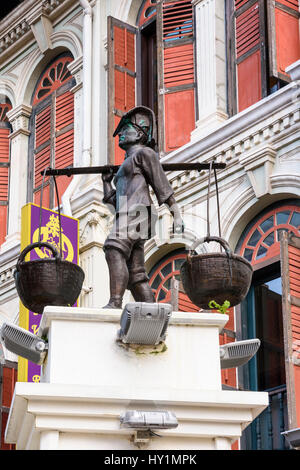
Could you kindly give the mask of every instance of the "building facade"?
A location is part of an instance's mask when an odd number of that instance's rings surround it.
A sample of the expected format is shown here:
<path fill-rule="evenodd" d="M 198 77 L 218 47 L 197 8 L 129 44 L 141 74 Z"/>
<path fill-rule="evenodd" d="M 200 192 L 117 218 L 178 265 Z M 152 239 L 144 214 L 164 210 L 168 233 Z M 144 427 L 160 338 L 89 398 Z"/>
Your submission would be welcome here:
<path fill-rule="evenodd" d="M 230 320 L 220 336 L 220 344 L 242 339 L 258 337 L 262 344 L 257 356 L 242 368 L 222 371 L 223 387 L 269 391 L 270 406 L 246 431 L 235 449 L 286 449 L 282 431 L 300 427 L 300 303 L 299 298 L 300 174 L 300 84 L 299 0 L 98 0 L 24 0 L 11 3 L 11 7 L 2 11 L 0 26 L 0 321 L 20 323 L 19 302 L 14 283 L 13 272 L 20 252 L 21 236 L 21 208 L 28 203 L 40 204 L 42 184 L 41 170 L 49 166 L 57 168 L 120 164 L 125 156 L 112 136 L 122 114 L 140 103 L 153 109 L 157 118 L 157 151 L 162 163 L 202 162 L 223 162 L 227 167 L 211 176 L 211 185 L 208 171 L 169 172 L 168 176 L 184 219 L 185 231 L 181 236 L 172 235 L 170 214 L 165 206 L 158 207 L 157 233 L 145 246 L 146 265 L 151 285 L 159 302 L 172 302 L 175 310 L 198 311 L 182 290 L 179 273 L 189 246 L 208 233 L 221 236 L 228 241 L 232 251 L 245 257 L 254 267 L 253 281 L 247 297 L 241 305 L 230 309 Z M 102 248 L 112 220 L 111 214 L 104 204 L 101 177 L 96 174 L 57 177 L 62 212 L 79 220 L 80 263 L 86 275 L 79 303 L 83 307 L 101 307 L 107 303 L 109 292 L 108 271 Z M 2 350 L 1 363 L 1 443 L 3 450 L 12 447 L 4 443 L 3 435 L 18 369 L 18 358 Z M 57 208 L 53 180 L 46 177 L 43 186 L 43 207 Z M 205 244 L 198 247 L 199 252 L 214 251 L 214 244 Z"/>

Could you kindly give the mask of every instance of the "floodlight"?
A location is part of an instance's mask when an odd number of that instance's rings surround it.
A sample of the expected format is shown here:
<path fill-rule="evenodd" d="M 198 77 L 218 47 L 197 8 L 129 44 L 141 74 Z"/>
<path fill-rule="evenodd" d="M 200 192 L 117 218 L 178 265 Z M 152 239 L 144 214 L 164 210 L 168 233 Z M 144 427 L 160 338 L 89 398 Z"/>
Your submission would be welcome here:
<path fill-rule="evenodd" d="M 165 339 L 168 324 L 172 311 L 172 307 L 170 304 L 158 303 L 133 302 L 126 304 L 121 316 L 120 323 L 121 328 L 118 333 L 118 338 L 124 343 L 131 343 L 149 345 L 156 345 Z"/>
<path fill-rule="evenodd" d="M 283 435 L 284 435 L 288 443 L 294 448 L 300 448 L 300 428 L 296 428 L 280 433 Z"/>
<path fill-rule="evenodd" d="M 33 362 L 40 365 L 42 364 L 45 358 L 48 347 L 48 344 L 41 338 L 37 336 L 22 328 L 12 324 L 4 323 L 3 324 L 0 330 L 0 338 L 4 345 L 8 350 Z"/>
<path fill-rule="evenodd" d="M 220 346 L 220 351 L 221 369 L 226 369 L 231 368 L 238 367 L 246 363 L 255 355 L 258 350 L 260 346 L 260 339 L 249 339 L 251 340 L 246 340 L 229 343 L 224 345 Z"/>
<path fill-rule="evenodd" d="M 137 430 L 156 429 L 166 429 L 175 428 L 179 425 L 176 417 L 174 413 L 166 411 L 141 411 L 133 410 L 131 411 L 127 411 L 120 415 L 120 419 L 121 427 L 129 428 L 133 428 Z"/>

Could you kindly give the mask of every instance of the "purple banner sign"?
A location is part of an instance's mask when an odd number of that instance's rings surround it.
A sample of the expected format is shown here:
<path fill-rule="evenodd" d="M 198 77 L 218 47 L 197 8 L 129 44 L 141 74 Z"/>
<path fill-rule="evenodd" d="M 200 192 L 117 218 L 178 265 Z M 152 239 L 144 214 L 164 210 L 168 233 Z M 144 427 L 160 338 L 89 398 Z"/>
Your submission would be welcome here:
<path fill-rule="evenodd" d="M 62 259 L 78 264 L 79 256 L 79 246 L 78 239 L 79 224 L 78 220 L 61 214 L 61 238 L 62 242 L 60 245 L 60 233 L 59 214 L 51 210 L 42 208 L 41 227 L 40 234 L 40 242 L 47 242 L 53 245 L 58 251 L 62 250 Z M 39 241 L 40 213 L 40 207 L 30 203 L 26 207 L 27 224 L 29 223 L 30 231 L 27 230 L 30 240 L 26 241 L 28 245 Z M 42 315 L 27 310 L 28 314 L 28 330 L 34 334 L 37 334 Z M 28 367 L 27 382 L 40 382 L 40 376 L 41 366 L 28 361 Z M 51 250 L 44 247 L 34 249 L 30 253 L 30 260 L 49 257 L 53 256 Z"/>

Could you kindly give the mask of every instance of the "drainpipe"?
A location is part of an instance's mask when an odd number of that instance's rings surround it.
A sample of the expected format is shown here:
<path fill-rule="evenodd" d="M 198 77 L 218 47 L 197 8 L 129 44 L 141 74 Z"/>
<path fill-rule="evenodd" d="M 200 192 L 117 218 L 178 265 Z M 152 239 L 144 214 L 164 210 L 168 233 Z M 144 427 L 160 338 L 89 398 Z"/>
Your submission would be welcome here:
<path fill-rule="evenodd" d="M 79 0 L 82 7 L 84 15 L 83 22 L 83 162 L 83 166 L 90 166 L 91 162 L 91 123 L 92 101 L 92 28 L 92 9 L 88 1 L 89 0 Z"/>
<path fill-rule="evenodd" d="M 92 8 L 90 5 L 88 0 L 78 0 L 83 9 L 83 74 L 83 115 L 82 128 L 83 132 L 82 147 L 82 159 L 81 166 L 90 166 L 91 162 L 91 123 L 92 115 L 91 117 L 92 109 Z M 72 213 L 70 201 L 72 195 L 75 189 L 78 185 L 82 176 L 83 175 L 74 176 L 74 177 L 67 189 L 62 198 L 63 210 L 66 215 L 72 216 Z"/>

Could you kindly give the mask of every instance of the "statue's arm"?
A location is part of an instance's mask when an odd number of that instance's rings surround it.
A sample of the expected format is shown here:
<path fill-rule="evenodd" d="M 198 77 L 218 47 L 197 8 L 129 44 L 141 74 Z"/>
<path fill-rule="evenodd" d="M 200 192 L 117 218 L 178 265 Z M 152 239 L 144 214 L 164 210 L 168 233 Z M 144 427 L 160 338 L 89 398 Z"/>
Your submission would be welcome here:
<path fill-rule="evenodd" d="M 173 223 L 173 231 L 176 233 L 182 233 L 184 230 L 184 224 L 181 215 L 179 207 L 173 195 L 172 194 L 165 202 L 165 203 L 168 207 L 172 215 L 174 220 Z"/>
<path fill-rule="evenodd" d="M 142 169 L 148 182 L 153 189 L 156 195 L 159 204 L 166 204 L 168 207 L 174 219 L 173 230 L 176 233 L 182 233 L 184 229 L 184 226 L 179 207 L 173 195 L 174 192 L 166 176 L 162 166 L 156 154 L 152 149 L 147 148 L 137 155 L 136 162 Z"/>
<path fill-rule="evenodd" d="M 106 173 L 102 174 L 103 188 L 103 202 L 109 204 L 114 205 L 112 206 L 116 207 L 116 191 L 112 186 L 111 182 L 114 176 L 113 172 L 109 172 L 111 173 Z"/>

